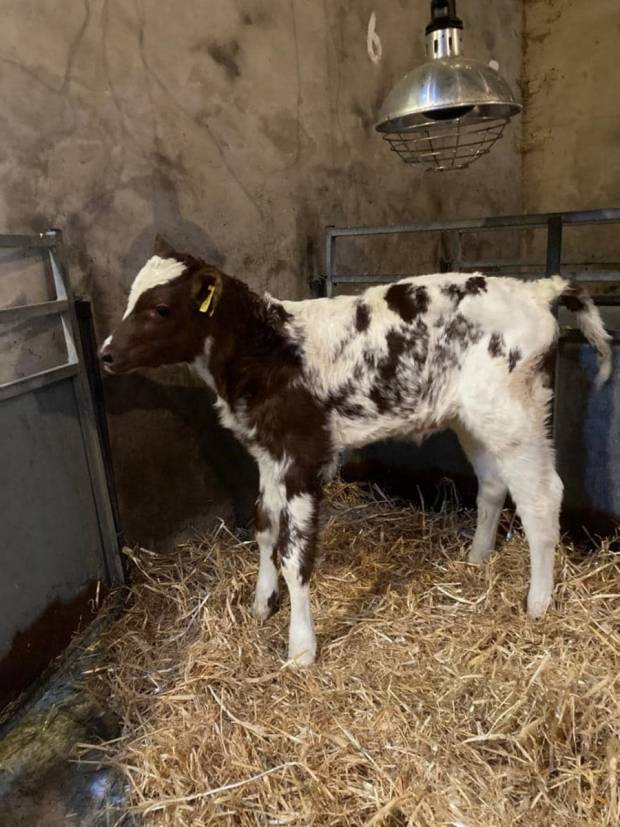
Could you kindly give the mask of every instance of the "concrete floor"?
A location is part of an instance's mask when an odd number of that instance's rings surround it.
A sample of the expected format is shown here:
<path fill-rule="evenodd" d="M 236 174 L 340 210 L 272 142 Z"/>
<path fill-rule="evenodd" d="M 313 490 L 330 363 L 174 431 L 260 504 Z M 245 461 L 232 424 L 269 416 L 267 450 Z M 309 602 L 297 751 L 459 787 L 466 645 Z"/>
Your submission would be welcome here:
<path fill-rule="evenodd" d="M 121 824 L 125 827 L 132 827 L 139 823 L 125 811 L 126 789 L 124 780 L 115 772 L 99 763 L 100 753 L 94 750 L 78 756 L 77 743 L 92 743 L 113 738 L 118 730 L 118 722 L 113 712 L 104 708 L 84 687 L 83 673 L 93 664 L 96 653 L 90 644 L 105 619 L 94 622 L 80 640 L 73 643 L 61 662 L 29 694 L 16 711 L 5 710 L 5 720 L 0 723 L 0 827 L 110 827 Z"/>

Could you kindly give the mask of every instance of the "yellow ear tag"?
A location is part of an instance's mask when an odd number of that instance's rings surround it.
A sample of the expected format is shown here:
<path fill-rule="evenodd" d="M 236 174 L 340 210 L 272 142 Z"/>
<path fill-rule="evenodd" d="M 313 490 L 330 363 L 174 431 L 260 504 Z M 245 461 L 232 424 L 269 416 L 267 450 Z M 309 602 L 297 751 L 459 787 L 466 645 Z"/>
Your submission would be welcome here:
<path fill-rule="evenodd" d="M 201 313 L 205 313 L 209 312 L 212 302 L 215 291 L 215 285 L 211 285 L 208 289 L 208 293 L 207 296 L 200 305 L 199 310 Z M 212 315 L 214 308 L 212 308 L 209 315 Z"/>

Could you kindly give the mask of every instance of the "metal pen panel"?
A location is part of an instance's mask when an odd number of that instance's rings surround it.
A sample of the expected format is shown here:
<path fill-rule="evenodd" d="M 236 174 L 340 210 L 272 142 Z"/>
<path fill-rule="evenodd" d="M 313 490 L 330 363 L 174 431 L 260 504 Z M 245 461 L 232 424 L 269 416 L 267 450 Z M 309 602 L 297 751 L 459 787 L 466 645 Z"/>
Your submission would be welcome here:
<path fill-rule="evenodd" d="M 486 217 L 473 219 L 386 225 L 327 227 L 325 238 L 325 265 L 323 277 L 324 291 L 327 296 L 333 295 L 335 285 L 348 283 L 375 284 L 394 280 L 394 276 L 374 273 L 359 274 L 359 278 L 351 274 L 336 274 L 337 239 L 413 233 L 437 233 L 456 234 L 507 229 L 522 230 L 536 228 L 548 228 L 547 258 L 545 262 L 541 262 L 538 270 L 527 274 L 529 278 L 549 275 L 560 271 L 562 232 L 563 226 L 591 225 L 620 223 L 620 207 L 606 209 L 555 213 Z M 598 281 L 613 282 L 618 279 L 617 270 L 592 272 L 588 271 L 571 272 L 570 277 L 580 281 Z M 460 270 L 479 266 L 484 263 L 475 261 L 470 264 L 459 256 Z M 498 262 L 494 262 L 494 266 L 503 266 Z M 514 258 L 506 266 L 512 265 Z"/>
<path fill-rule="evenodd" d="M 21 326 L 33 320 L 58 320 L 64 354 L 61 363 L 14 378 L 0 386 L 0 431 L 4 440 L 0 470 L 0 561 L 4 573 L 0 581 L 0 674 L 11 674 L 11 658 L 23 658 L 16 641 L 25 639 L 52 607 L 60 604 L 69 608 L 100 584 L 104 590 L 123 582 L 118 539 L 102 457 L 102 450 L 60 232 L 55 230 L 36 236 L 0 236 L 0 249 L 38 250 L 50 269 L 53 300 L 0 308 L 0 322 L 20 326 L 18 345 L 27 350 L 29 340 Z M 30 680 L 54 653 L 32 651 L 33 663 Z M 29 283 L 30 295 L 41 295 L 40 286 Z M 41 645 L 33 638 L 33 649 Z M 14 272 L 8 274 L 15 286 Z M 75 614 L 76 625 L 82 615 Z"/>

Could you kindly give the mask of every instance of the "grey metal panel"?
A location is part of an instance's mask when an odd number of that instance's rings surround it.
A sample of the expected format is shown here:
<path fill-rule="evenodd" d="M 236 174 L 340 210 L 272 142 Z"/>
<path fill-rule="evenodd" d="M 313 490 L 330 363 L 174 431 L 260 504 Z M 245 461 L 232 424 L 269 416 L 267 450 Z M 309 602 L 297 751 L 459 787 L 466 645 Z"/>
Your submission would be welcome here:
<path fill-rule="evenodd" d="M 44 312 L 58 312 L 66 347 L 67 362 L 0 386 L 0 430 L 2 449 L 0 468 L 0 607 L 0 660 L 7 653 L 16 634 L 28 630 L 55 601 L 70 601 L 84 594 L 84 586 L 100 581 L 109 587 L 123 582 L 118 544 L 90 389 L 86 372 L 70 286 L 67 276 L 60 231 L 52 231 L 36 237 L 0 236 L 0 247 L 42 247 L 50 265 L 56 301 L 47 303 Z M 38 318 L 41 306 L 8 310 Z"/>
<path fill-rule="evenodd" d="M 92 579 L 108 580 L 93 490 L 90 484 L 81 428 L 76 412 L 77 401 L 74 380 L 66 380 L 4 402 L 0 410 L 2 434 L 2 460 L 0 467 L 1 560 L 0 601 L 2 621 L 0 625 L 0 656 L 7 650 L 16 631 L 27 628 L 55 598 L 70 600 Z"/>
<path fill-rule="evenodd" d="M 118 548 L 118 539 L 103 460 L 93 401 L 81 345 L 71 286 L 67 273 L 66 259 L 61 231 L 52 230 L 46 235 L 55 237 L 55 244 L 50 256 L 54 279 L 57 286 L 57 299 L 67 298 L 72 312 L 61 315 L 69 358 L 78 360 L 79 370 L 75 380 L 75 389 L 77 404 L 77 412 L 82 432 L 84 448 L 88 465 L 89 481 L 94 493 L 98 522 L 110 585 L 117 585 L 125 581 Z"/>
<path fill-rule="evenodd" d="M 565 486 L 564 508 L 582 513 L 584 518 L 609 517 L 620 519 L 620 374 L 616 369 L 606 386 L 597 391 L 593 385 L 597 370 L 595 354 L 591 347 L 576 337 L 560 341 L 556 386 L 555 437 L 558 470 Z M 620 364 L 620 342 L 613 342 L 614 364 Z"/>

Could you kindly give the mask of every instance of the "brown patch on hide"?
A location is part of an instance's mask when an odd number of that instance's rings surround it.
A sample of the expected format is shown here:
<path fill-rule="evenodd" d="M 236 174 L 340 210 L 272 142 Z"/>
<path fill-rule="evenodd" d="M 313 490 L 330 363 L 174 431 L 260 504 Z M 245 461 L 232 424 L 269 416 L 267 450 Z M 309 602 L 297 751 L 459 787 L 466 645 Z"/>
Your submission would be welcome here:
<path fill-rule="evenodd" d="M 490 337 L 488 349 L 489 354 L 493 357 L 501 357 L 505 355 L 505 342 L 502 334 L 494 333 Z"/>
<path fill-rule="evenodd" d="M 419 315 L 425 313 L 428 309 L 430 300 L 427 291 L 425 287 L 420 287 L 414 288 L 411 284 L 403 283 L 398 283 L 390 286 L 387 291 L 385 297 L 389 308 L 403 319 L 406 323 L 410 323 Z"/>
<path fill-rule="evenodd" d="M 356 307 L 356 314 L 355 325 L 356 329 L 359 333 L 363 333 L 369 328 L 371 316 L 369 307 L 363 302 L 359 302 Z"/>

